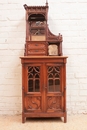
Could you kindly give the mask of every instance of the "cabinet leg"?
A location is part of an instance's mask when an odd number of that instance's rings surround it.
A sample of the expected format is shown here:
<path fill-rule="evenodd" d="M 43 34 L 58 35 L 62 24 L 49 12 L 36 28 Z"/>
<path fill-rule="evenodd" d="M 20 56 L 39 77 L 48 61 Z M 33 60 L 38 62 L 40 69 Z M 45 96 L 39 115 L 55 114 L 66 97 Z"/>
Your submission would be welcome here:
<path fill-rule="evenodd" d="M 22 114 L 22 123 L 25 123 L 25 117 L 23 111 Z"/>
<path fill-rule="evenodd" d="M 64 119 L 64 123 L 68 122 L 67 121 L 67 116 L 65 116 Z"/>
<path fill-rule="evenodd" d="M 25 123 L 25 117 L 22 117 L 22 123 Z"/>

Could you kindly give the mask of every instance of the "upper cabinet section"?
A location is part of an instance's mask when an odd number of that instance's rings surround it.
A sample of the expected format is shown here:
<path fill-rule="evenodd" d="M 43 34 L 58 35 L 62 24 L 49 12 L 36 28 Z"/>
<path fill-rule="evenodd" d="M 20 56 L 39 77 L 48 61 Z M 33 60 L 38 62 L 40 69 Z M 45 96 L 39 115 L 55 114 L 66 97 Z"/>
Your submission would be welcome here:
<path fill-rule="evenodd" d="M 58 56 L 62 55 L 62 36 L 61 34 L 55 35 L 52 33 L 48 27 L 47 21 L 48 19 L 48 4 L 47 1 L 45 6 L 27 6 L 25 3 L 24 7 L 26 11 L 26 40 L 25 51 L 25 55 L 42 55 L 41 51 L 44 52 L 43 55 L 58 55 Z M 40 47 L 40 42 L 44 45 L 45 45 L 42 51 L 40 48 L 39 50 L 37 50 L 33 48 L 33 44 L 35 44 L 35 41 Z M 31 44 L 31 49 L 28 48 L 29 44 Z M 53 48 L 51 52 L 50 48 Z"/>

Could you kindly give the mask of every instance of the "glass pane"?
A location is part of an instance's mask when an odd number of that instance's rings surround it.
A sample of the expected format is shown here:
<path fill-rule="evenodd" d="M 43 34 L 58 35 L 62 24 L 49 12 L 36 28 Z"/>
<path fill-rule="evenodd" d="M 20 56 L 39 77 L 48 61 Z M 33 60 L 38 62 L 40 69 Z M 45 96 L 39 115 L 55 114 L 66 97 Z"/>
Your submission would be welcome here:
<path fill-rule="evenodd" d="M 39 82 L 39 80 L 35 80 L 35 91 L 38 92 L 39 92 L 40 87 Z"/>
<path fill-rule="evenodd" d="M 53 78 L 53 74 L 49 74 L 49 78 Z"/>
<path fill-rule="evenodd" d="M 33 92 L 33 80 L 29 80 L 28 82 L 28 86 L 29 90 L 27 91 L 32 92 Z"/>
<path fill-rule="evenodd" d="M 39 78 L 39 75 L 37 74 L 36 73 L 35 78 Z"/>
<path fill-rule="evenodd" d="M 49 91 L 51 92 L 54 91 L 53 84 L 53 80 L 51 78 L 48 82 L 49 88 L 48 92 Z"/>
<path fill-rule="evenodd" d="M 29 78 L 33 78 L 33 75 L 31 74 L 30 73 Z"/>
<path fill-rule="evenodd" d="M 57 79 L 55 81 L 55 91 L 60 91 L 60 81 L 61 80 Z"/>
<path fill-rule="evenodd" d="M 57 73 L 55 73 L 55 78 L 59 78 L 59 74 Z"/>

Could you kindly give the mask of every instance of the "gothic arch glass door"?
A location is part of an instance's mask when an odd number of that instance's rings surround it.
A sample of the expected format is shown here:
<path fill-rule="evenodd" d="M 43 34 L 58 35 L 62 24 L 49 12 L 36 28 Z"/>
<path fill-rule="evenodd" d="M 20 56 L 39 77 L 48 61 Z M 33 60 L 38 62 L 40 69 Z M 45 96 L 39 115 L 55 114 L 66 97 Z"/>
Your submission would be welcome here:
<path fill-rule="evenodd" d="M 47 71 L 47 82 L 46 80 L 47 84 L 46 97 L 46 107 L 47 105 L 46 110 L 48 112 L 55 112 L 62 111 L 63 109 L 62 103 L 63 99 L 63 92 L 62 87 L 63 89 L 62 85 L 63 85 L 61 81 L 62 81 L 62 70 L 63 72 L 61 65 L 62 64 L 53 63 L 55 64 L 48 64 L 46 65 Z"/>

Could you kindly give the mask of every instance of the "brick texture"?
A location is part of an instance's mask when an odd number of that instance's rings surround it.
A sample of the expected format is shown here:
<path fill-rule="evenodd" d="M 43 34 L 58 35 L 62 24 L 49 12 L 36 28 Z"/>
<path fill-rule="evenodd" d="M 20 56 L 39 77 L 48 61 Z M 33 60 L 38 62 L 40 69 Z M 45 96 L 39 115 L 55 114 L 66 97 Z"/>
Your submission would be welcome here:
<path fill-rule="evenodd" d="M 68 114 L 72 114 L 87 113 L 87 0 L 49 0 L 49 7 L 48 22 L 50 30 L 55 34 L 61 33 L 63 36 L 63 54 L 67 56 L 68 56 L 67 65 L 67 110 Z M 0 0 L 0 114 L 20 114 L 22 110 L 21 89 L 21 62 L 19 57 L 23 55 L 24 51 L 25 37 L 25 11 L 23 7 L 24 4 L 33 5 L 45 5 L 46 0 L 37 0 L 37 2 L 34 0 L 30 1 L 28 0 L 22 1 L 24 0 L 18 1 L 20 0 Z"/>

